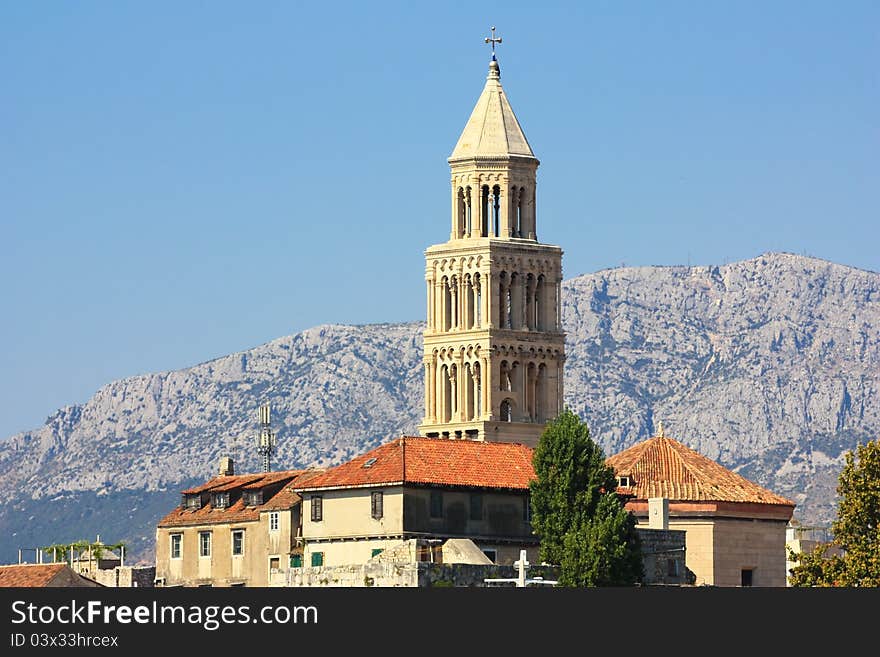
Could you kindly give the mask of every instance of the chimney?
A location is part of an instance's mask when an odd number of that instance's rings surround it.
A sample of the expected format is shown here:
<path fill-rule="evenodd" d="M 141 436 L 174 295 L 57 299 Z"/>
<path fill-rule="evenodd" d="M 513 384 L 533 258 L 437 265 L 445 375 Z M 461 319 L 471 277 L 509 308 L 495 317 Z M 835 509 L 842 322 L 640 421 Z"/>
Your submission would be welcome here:
<path fill-rule="evenodd" d="M 219 468 L 219 474 L 222 475 L 230 476 L 234 474 L 234 466 L 232 458 L 227 456 L 220 457 Z"/>
<path fill-rule="evenodd" d="M 649 521 L 647 526 L 651 529 L 656 529 L 669 530 L 669 502 L 668 498 L 649 498 L 648 503 Z"/>

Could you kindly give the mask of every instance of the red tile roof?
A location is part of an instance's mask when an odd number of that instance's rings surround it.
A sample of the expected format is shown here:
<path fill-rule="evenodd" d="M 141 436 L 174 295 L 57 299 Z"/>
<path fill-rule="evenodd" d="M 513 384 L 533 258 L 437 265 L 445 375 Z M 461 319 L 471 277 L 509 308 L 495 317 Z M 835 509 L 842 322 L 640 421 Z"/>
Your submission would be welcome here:
<path fill-rule="evenodd" d="M 46 587 L 57 576 L 68 567 L 63 562 L 54 564 L 24 564 L 0 566 L 0 587 Z"/>
<path fill-rule="evenodd" d="M 658 436 L 639 443 L 607 459 L 607 463 L 614 468 L 618 476 L 630 476 L 634 481 L 634 486 L 617 488 L 619 493 L 632 495 L 634 499 L 646 499 L 654 497 L 665 497 L 673 501 L 712 501 L 741 502 L 795 506 L 794 502 L 761 487 L 673 439 L 663 436 Z"/>
<path fill-rule="evenodd" d="M 293 489 L 292 483 L 301 480 L 305 481 L 324 470 L 290 470 L 256 474 L 234 475 L 219 475 L 205 483 L 182 491 L 183 494 L 197 494 L 209 491 L 257 490 L 264 487 L 282 484 L 279 490 L 269 497 L 264 497 L 263 504 L 256 506 L 246 506 L 240 497 L 228 507 L 217 509 L 212 507 L 210 502 L 198 509 L 183 509 L 178 506 L 159 521 L 158 526 L 165 527 L 253 521 L 258 520 L 261 511 L 287 509 L 296 505 L 300 499 Z"/>
<path fill-rule="evenodd" d="M 482 488 L 526 490 L 534 474 L 531 449 L 518 443 L 495 443 L 405 436 L 394 440 L 314 477 L 303 483 L 298 482 L 293 486 L 298 490 L 312 490 L 320 488 L 344 488 L 407 483 Z"/>

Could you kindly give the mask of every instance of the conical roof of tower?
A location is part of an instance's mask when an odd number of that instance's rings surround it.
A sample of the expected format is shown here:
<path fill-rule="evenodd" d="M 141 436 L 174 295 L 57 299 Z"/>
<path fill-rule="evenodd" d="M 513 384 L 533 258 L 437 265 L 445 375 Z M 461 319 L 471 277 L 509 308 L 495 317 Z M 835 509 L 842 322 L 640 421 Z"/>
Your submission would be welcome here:
<path fill-rule="evenodd" d="M 508 156 L 535 157 L 500 83 L 500 70 L 497 60 L 493 58 L 490 63 L 486 84 L 458 141 L 449 160 L 453 160 L 484 156 Z"/>

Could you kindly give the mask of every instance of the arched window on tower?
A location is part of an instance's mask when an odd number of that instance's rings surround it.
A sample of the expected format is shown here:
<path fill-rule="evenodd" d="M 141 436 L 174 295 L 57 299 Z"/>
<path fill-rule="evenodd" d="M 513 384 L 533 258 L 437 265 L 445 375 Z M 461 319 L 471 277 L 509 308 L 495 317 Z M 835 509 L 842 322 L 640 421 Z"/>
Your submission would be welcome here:
<path fill-rule="evenodd" d="M 451 329 L 452 313 L 452 296 L 450 288 L 450 283 L 448 278 L 444 276 L 442 280 L 441 290 L 443 295 L 442 304 L 442 312 L 443 318 L 442 326 L 444 331 L 448 331 Z"/>
<path fill-rule="evenodd" d="M 465 295 L 465 309 L 464 324 L 463 328 L 469 330 L 474 327 L 475 295 L 473 280 L 470 274 L 465 274 L 463 290 Z"/>
<path fill-rule="evenodd" d="M 522 298 L 521 279 L 520 275 L 514 272 L 510 276 L 510 282 L 507 288 L 507 296 L 504 307 L 506 310 L 505 324 L 506 328 L 515 329 L 519 329 L 522 317 Z"/>
<path fill-rule="evenodd" d="M 459 232 L 459 237 L 470 234 L 469 218 L 466 211 L 465 196 L 464 188 L 460 187 L 459 186 L 457 194 L 457 228 Z"/>
<path fill-rule="evenodd" d="M 536 419 L 536 407 L 535 407 L 537 371 L 534 363 L 529 363 L 526 367 L 526 388 L 524 397 L 522 398 L 524 406 L 523 411 L 533 423 Z"/>
<path fill-rule="evenodd" d="M 473 366 L 473 375 L 475 384 L 474 387 L 474 397 L 475 419 L 482 417 L 482 387 L 483 383 L 481 374 L 481 367 L 479 363 L 475 363 Z"/>
<path fill-rule="evenodd" d="M 536 327 L 535 315 L 536 299 L 536 288 L 534 275 L 530 273 L 526 278 L 526 286 L 525 290 L 526 296 L 525 304 L 526 316 L 526 327 L 530 330 L 534 330 Z"/>
<path fill-rule="evenodd" d="M 511 374 L 508 362 L 505 360 L 500 363 L 500 391 L 512 391 L 512 387 Z"/>
<path fill-rule="evenodd" d="M 522 224 L 523 218 L 523 194 L 524 188 L 521 187 L 517 189 L 515 203 L 515 211 L 514 224 L 515 228 L 514 233 L 516 237 L 523 237 L 523 228 Z"/>
<path fill-rule="evenodd" d="M 500 409 L 500 415 L 501 421 L 506 422 L 512 422 L 512 405 L 510 399 L 506 399 L 501 402 Z"/>
<path fill-rule="evenodd" d="M 469 236 L 472 234 L 473 228 L 471 196 L 472 192 L 472 189 L 469 185 L 465 190 L 463 199 L 466 230 L 466 234 Z"/>
<path fill-rule="evenodd" d="M 481 199 L 480 203 L 481 213 L 481 237 L 489 237 L 489 199 L 490 191 L 488 185 L 481 186 Z"/>
<path fill-rule="evenodd" d="M 498 298 L 499 316 L 499 328 L 509 328 L 508 320 L 509 318 L 509 284 L 506 272 L 501 272 L 499 277 L 498 290 L 499 294 Z"/>
<path fill-rule="evenodd" d="M 442 418 L 442 422 L 449 422 L 451 418 L 451 402 L 452 398 L 451 389 L 451 383 L 448 365 L 444 364 L 441 369 L 441 381 L 442 385 L 441 396 L 441 410 L 440 417 Z"/>
<path fill-rule="evenodd" d="M 542 331 L 546 328 L 545 323 L 546 303 L 544 290 L 545 288 L 545 278 L 543 274 L 538 276 L 535 292 L 535 326 L 538 331 Z"/>
<path fill-rule="evenodd" d="M 495 237 L 500 237 L 500 186 L 496 185 L 492 189 L 492 211 L 493 233 Z"/>
<path fill-rule="evenodd" d="M 473 277 L 474 301 L 475 308 L 474 321 L 476 327 L 482 327 L 482 291 L 481 278 L 479 273 L 475 273 Z"/>
<path fill-rule="evenodd" d="M 546 364 L 543 363 L 539 365 L 537 377 L 535 404 L 535 414 L 537 422 L 542 422 L 548 419 L 547 415 L 546 402 L 547 389 L 546 380 Z"/>

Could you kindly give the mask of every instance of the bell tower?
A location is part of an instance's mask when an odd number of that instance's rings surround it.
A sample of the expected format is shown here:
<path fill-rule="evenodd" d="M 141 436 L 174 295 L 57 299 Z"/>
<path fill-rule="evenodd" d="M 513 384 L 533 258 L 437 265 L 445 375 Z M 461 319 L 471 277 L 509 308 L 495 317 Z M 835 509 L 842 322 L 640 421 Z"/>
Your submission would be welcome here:
<path fill-rule="evenodd" d="M 561 325 L 562 248 L 537 242 L 536 175 L 538 164 L 500 83 L 500 68 L 494 53 L 495 40 L 493 27 L 493 52 L 485 85 L 448 161 L 451 169 L 451 228 L 449 242 L 428 247 L 426 254 L 427 324 L 424 334 L 425 412 L 419 431 L 424 436 L 523 443 L 534 447 L 546 423 L 562 410 L 563 390 L 564 335 Z"/>

